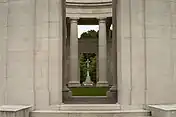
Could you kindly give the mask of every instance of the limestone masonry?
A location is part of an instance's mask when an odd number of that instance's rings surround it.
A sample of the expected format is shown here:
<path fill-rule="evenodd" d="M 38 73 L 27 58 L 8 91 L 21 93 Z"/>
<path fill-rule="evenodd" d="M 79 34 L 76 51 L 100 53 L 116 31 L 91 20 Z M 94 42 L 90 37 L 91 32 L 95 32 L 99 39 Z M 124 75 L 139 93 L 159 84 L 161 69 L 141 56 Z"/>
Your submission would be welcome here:
<path fill-rule="evenodd" d="M 28 106 L 21 110 L 28 113 L 24 117 L 28 117 L 29 110 L 33 110 L 30 117 L 57 117 L 58 110 L 66 112 L 71 113 L 76 110 L 84 114 L 79 116 L 87 116 L 83 111 L 92 110 L 97 111 L 96 116 L 103 110 L 109 113 L 111 109 L 119 117 L 118 112 L 129 110 L 135 116 L 136 112 L 141 116 L 150 116 L 148 111 L 143 109 L 149 109 L 157 117 L 175 117 L 174 113 L 162 116 L 158 116 L 158 108 L 165 112 L 160 106 L 152 106 L 147 108 L 148 105 L 172 104 L 176 104 L 176 0 L 66 0 L 0 0 L 0 105 L 12 105 L 18 107 L 18 105 Z M 111 86 L 109 93 L 118 100 L 116 104 L 92 105 L 80 105 L 64 104 L 64 100 L 69 94 L 69 87 L 80 87 L 79 60 L 79 55 L 83 52 L 93 52 L 97 54 L 97 75 L 98 82 L 96 86 Z M 99 38 L 96 40 L 78 40 L 78 32 L 77 25 L 99 25 Z M 111 23 L 113 26 L 113 38 L 108 37 Z M 51 116 L 47 114 L 53 111 L 56 115 Z M 2 115 L 0 110 L 0 117 L 6 117 L 6 114 Z M 172 108 L 175 114 L 175 105 Z M 22 112 L 19 117 L 23 116 Z M 137 109 L 142 111 L 136 111 Z"/>

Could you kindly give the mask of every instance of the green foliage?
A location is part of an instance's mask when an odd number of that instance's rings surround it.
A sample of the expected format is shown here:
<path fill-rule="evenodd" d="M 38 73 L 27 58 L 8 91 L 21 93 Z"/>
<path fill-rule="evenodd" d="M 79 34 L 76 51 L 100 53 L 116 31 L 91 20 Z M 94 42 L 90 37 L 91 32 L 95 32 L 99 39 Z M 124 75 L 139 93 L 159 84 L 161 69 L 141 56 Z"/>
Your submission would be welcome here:
<path fill-rule="evenodd" d="M 86 79 L 86 69 L 87 71 L 86 64 L 85 60 L 86 61 L 84 54 L 81 54 L 80 57 L 80 79 L 81 85 Z"/>
<path fill-rule="evenodd" d="M 98 34 L 95 30 L 91 30 L 83 33 L 82 34 L 80 38 L 81 39 L 87 39 L 94 38 L 98 38 Z"/>
<path fill-rule="evenodd" d="M 96 32 L 95 30 L 89 30 L 89 31 L 82 33 L 80 39 L 93 39 L 91 38 L 95 39 L 98 39 L 99 35 L 99 31 Z M 112 31 L 111 29 L 109 34 L 112 39 Z"/>
<path fill-rule="evenodd" d="M 71 88 L 72 92 L 72 95 L 75 96 L 106 96 L 106 92 L 110 89 L 109 88 L 99 87 L 88 87 L 90 88 L 86 87 L 80 87 L 78 88 Z"/>
<path fill-rule="evenodd" d="M 91 63 L 90 64 L 90 73 L 91 79 L 96 85 L 97 80 L 96 82 L 96 56 L 94 56 L 90 58 Z"/>
<path fill-rule="evenodd" d="M 90 61 L 90 66 L 89 71 L 90 69 L 90 75 L 91 79 L 95 84 L 96 82 L 96 54 L 94 53 L 82 53 L 80 56 L 80 82 L 83 83 L 86 79 L 87 73 L 86 75 L 87 71 L 87 65 L 86 62 L 88 58 Z"/>
<path fill-rule="evenodd" d="M 96 84 L 97 80 L 96 82 L 96 58 L 97 60 L 96 55 L 95 53 L 83 53 L 82 55 L 81 53 L 80 60 L 80 82 L 83 83 L 86 79 L 86 78 L 87 67 L 86 62 L 88 58 L 90 61 L 90 76 L 92 81 Z M 89 31 L 82 33 L 81 37 L 79 38 L 82 39 L 90 39 L 95 38 L 93 39 L 98 39 L 99 35 L 98 36 L 99 32 L 98 30 L 97 32 L 94 30 L 89 30 Z M 112 29 L 110 33 L 110 34 L 112 38 Z"/>

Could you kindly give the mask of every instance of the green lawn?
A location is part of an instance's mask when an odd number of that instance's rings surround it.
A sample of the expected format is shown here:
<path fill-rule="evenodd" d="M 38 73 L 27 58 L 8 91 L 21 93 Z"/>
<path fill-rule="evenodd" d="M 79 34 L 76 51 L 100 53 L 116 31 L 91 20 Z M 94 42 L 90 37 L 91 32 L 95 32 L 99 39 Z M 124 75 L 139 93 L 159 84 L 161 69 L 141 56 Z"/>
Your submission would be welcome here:
<path fill-rule="evenodd" d="M 72 92 L 72 95 L 75 96 L 106 96 L 106 92 L 110 89 L 109 88 L 99 87 L 81 87 L 77 88 L 71 88 Z"/>

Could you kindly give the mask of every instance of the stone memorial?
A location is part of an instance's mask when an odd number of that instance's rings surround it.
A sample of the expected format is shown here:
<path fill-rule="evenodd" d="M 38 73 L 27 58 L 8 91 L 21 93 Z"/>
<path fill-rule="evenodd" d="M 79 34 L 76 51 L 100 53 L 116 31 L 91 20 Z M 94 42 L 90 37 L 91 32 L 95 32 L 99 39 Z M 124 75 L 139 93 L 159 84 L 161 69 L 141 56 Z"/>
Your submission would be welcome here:
<path fill-rule="evenodd" d="M 112 117 L 117 116 L 130 117 L 130 115 L 144 117 L 149 116 L 145 107 L 148 105 L 172 104 L 176 104 L 176 12 L 176 0 L 0 0 L 0 105 L 32 105 L 34 110 L 30 113 L 31 117 L 55 117 L 64 115 L 67 116 L 82 117 L 95 116 Z M 79 56 L 80 52 L 95 52 L 97 56 L 97 77 L 98 81 L 96 86 L 112 86 L 109 92 L 116 92 L 116 103 L 110 104 L 93 104 L 87 106 L 77 104 L 70 105 L 63 102 L 65 98 L 63 93 L 67 86 L 80 87 Z M 99 36 L 92 45 L 89 39 L 83 42 L 78 39 L 78 25 L 99 25 Z M 168 117 L 175 117 L 175 106 L 170 107 L 168 106 L 158 110 L 153 113 Z M 90 76 L 88 72 L 85 83 L 91 84 Z M 112 38 L 108 38 L 111 24 L 113 28 L 112 33 Z M 76 110 L 78 107 L 88 109 L 84 112 Z M 6 117 L 6 112 L 4 113 L 1 108 L 1 116 Z M 97 108 L 102 110 L 92 112 L 92 110 L 96 110 Z M 111 60 L 112 66 L 106 61 Z M 76 113 L 68 110 L 75 109 Z M 65 108 L 67 112 L 62 113 Z M 112 67 L 112 71 L 107 69 Z M 70 62 L 66 63 L 67 59 Z M 161 114 L 166 112 L 166 115 Z"/>
<path fill-rule="evenodd" d="M 87 73 L 86 71 L 87 74 L 85 82 L 83 82 L 83 85 L 86 86 L 93 86 L 94 83 L 91 81 L 90 72 L 90 62 L 88 58 L 86 62 L 87 66 Z"/>

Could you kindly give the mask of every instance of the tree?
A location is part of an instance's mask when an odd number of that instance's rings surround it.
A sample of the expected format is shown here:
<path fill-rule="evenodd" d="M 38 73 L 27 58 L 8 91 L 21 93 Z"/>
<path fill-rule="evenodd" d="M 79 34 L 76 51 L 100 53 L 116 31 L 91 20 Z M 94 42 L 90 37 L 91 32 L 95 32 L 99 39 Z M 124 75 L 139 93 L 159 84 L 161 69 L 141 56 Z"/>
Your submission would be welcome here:
<path fill-rule="evenodd" d="M 89 30 L 89 31 L 82 33 L 80 39 L 86 39 L 95 38 L 93 39 L 98 38 L 98 33 L 94 30 Z"/>
<path fill-rule="evenodd" d="M 99 30 L 97 31 L 93 30 L 89 30 L 89 31 L 82 33 L 80 39 L 88 39 L 93 38 L 94 39 L 98 39 L 99 35 Z M 111 39 L 112 37 L 112 30 L 110 30 L 110 34 L 109 32 Z"/>
<path fill-rule="evenodd" d="M 87 71 L 86 66 L 85 58 L 84 54 L 81 54 L 80 57 L 80 79 L 81 85 L 86 79 L 86 69 Z"/>
<path fill-rule="evenodd" d="M 86 79 L 87 73 L 86 75 L 87 71 L 87 67 L 86 62 L 88 58 L 90 61 L 90 70 L 89 68 L 90 72 L 91 79 L 95 84 L 96 82 L 96 54 L 94 53 L 83 53 L 82 55 L 81 53 L 80 60 L 80 82 L 83 83 Z M 82 33 L 80 39 L 92 39 L 90 38 L 97 39 L 98 37 L 98 30 L 97 32 L 94 30 L 89 30 L 89 31 Z"/>
<path fill-rule="evenodd" d="M 87 72 L 87 63 L 86 62 L 88 58 L 90 61 L 90 69 L 89 67 L 91 79 L 95 84 L 96 82 L 96 54 L 94 53 L 82 53 L 80 56 L 80 82 L 82 83 L 86 80 Z"/>
<path fill-rule="evenodd" d="M 96 55 L 94 54 L 92 55 L 95 55 L 90 58 L 91 63 L 90 61 L 90 73 L 91 79 L 96 85 L 97 80 L 96 79 Z"/>

